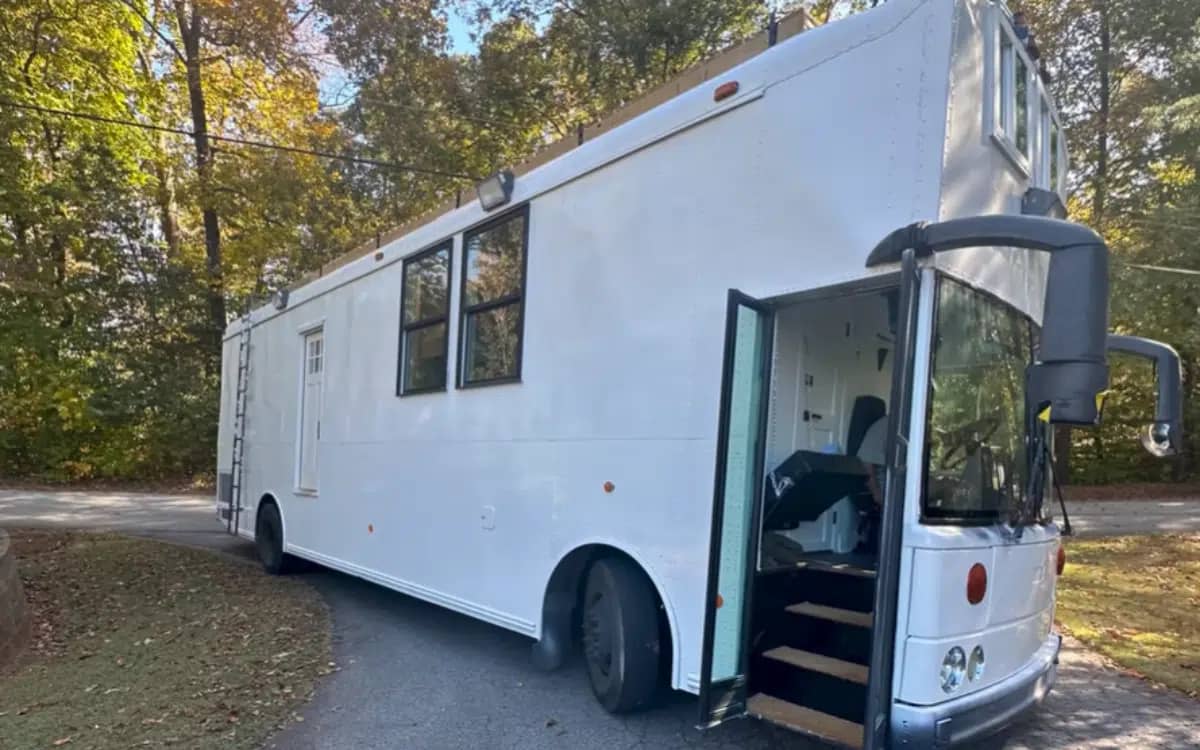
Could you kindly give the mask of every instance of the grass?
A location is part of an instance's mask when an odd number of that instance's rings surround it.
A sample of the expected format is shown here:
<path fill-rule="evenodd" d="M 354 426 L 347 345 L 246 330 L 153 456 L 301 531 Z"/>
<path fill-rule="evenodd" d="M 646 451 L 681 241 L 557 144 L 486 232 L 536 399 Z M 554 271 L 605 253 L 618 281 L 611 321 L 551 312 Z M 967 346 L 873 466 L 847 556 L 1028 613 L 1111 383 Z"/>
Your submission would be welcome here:
<path fill-rule="evenodd" d="M 1200 698 L 1200 534 L 1173 535 L 1120 537 L 1090 540 L 1070 540 L 1067 544 L 1067 568 L 1059 584 L 1058 619 L 1068 632 L 1122 666 L 1151 680 Z"/>
<path fill-rule="evenodd" d="M 177 747 L 204 749 L 258 748 L 275 729 L 300 717 L 295 712 L 310 696 L 316 679 L 332 670 L 328 612 L 316 592 L 301 581 L 268 577 L 256 567 L 205 552 L 142 539 L 48 531 L 11 532 L 34 617 L 34 642 L 23 659 L 0 675 L 0 745 L 7 749 Z"/>

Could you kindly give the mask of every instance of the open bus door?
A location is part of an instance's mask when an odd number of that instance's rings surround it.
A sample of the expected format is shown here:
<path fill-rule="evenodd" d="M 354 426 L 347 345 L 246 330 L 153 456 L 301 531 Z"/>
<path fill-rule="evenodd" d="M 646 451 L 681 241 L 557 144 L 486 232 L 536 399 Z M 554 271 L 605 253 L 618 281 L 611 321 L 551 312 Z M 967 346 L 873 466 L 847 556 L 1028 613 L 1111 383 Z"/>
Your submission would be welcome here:
<path fill-rule="evenodd" d="M 757 529 L 759 522 L 768 398 L 767 391 L 773 341 L 774 311 L 769 305 L 735 290 L 729 290 L 720 410 L 700 692 L 700 726 L 712 726 L 745 713 L 747 697 L 747 671 L 752 588 L 758 544 Z"/>
<path fill-rule="evenodd" d="M 902 255 L 894 366 L 892 377 L 887 435 L 885 444 L 886 472 L 883 508 L 880 520 L 879 558 L 876 577 L 874 608 L 874 626 L 870 656 L 863 744 L 864 750 L 881 750 L 887 746 L 891 715 L 893 667 L 903 521 L 909 432 L 911 421 L 915 340 L 917 329 L 920 274 L 914 250 L 909 248 Z"/>

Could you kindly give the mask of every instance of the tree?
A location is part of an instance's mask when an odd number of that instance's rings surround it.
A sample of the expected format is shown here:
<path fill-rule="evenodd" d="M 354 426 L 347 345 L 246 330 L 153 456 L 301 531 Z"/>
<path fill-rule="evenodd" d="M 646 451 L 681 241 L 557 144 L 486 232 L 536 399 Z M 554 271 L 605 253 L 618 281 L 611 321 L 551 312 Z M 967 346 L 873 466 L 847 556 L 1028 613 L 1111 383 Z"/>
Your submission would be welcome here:
<path fill-rule="evenodd" d="M 246 299 L 321 265 L 354 240 L 362 211 L 347 187 L 347 168 L 308 154 L 230 146 L 213 137 L 233 134 L 307 150 L 346 151 L 350 137 L 317 107 L 317 77 L 307 62 L 312 54 L 299 8 L 274 2 L 181 2 L 122 0 L 22 0 L 11 3 L 0 17 L 0 231 L 0 351 L 0 473 L 57 477 L 184 475 L 212 470 L 216 427 L 219 345 L 227 305 L 240 310 Z M 93 116 L 208 133 L 207 141 L 89 119 Z"/>
<path fill-rule="evenodd" d="M 1191 394 L 1198 394 L 1197 342 L 1192 330 L 1198 304 L 1187 278 L 1131 268 L 1121 262 L 1200 268 L 1195 222 L 1188 223 L 1195 204 L 1196 142 L 1187 136 L 1189 103 L 1198 91 L 1195 69 L 1196 32 L 1200 7 L 1188 0 L 1037 0 L 1023 3 L 1043 51 L 1072 149 L 1072 216 L 1103 233 L 1114 252 L 1112 326 L 1118 331 L 1160 338 L 1178 346 L 1185 364 L 1185 382 Z M 1164 469 L 1141 456 L 1133 434 L 1151 410 L 1149 373 L 1124 361 L 1113 361 L 1112 388 L 1105 426 L 1097 431 L 1075 431 L 1073 442 L 1078 461 L 1072 459 L 1071 476 L 1086 481 L 1112 481 L 1160 474 Z M 1199 425 L 1193 399 L 1189 399 L 1188 425 Z M 1187 463 L 1174 464 L 1175 478 L 1182 478 Z"/>

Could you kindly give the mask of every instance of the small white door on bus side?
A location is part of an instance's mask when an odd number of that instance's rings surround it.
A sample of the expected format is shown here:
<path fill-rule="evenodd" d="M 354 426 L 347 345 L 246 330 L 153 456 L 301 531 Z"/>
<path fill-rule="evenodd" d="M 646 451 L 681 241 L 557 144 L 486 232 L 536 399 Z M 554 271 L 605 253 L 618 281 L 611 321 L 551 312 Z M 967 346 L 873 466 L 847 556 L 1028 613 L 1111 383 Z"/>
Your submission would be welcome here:
<path fill-rule="evenodd" d="M 320 438 L 323 395 L 323 365 L 324 359 L 323 330 L 317 330 L 304 335 L 303 379 L 301 396 L 297 483 L 299 489 L 314 492 L 318 490 L 318 445 Z"/>

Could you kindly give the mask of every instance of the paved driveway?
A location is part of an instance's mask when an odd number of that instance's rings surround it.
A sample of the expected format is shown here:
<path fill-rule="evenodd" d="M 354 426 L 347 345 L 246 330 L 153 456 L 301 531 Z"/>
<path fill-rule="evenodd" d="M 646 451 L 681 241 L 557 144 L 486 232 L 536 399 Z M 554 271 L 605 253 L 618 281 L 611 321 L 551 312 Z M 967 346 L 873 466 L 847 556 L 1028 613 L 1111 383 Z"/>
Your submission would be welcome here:
<path fill-rule="evenodd" d="M 1094 536 L 1192 531 L 1200 530 L 1200 500 L 1190 499 L 1166 499 L 1160 500 L 1068 502 L 1067 506 L 1074 532 L 1080 536 Z M 1055 504 L 1055 513 L 1059 510 Z"/>
<path fill-rule="evenodd" d="M 166 534 L 219 532 L 213 497 L 205 495 L 186 494 L 178 495 L 100 491 L 85 491 L 0 490 L 0 524 L 8 526 L 54 526 L 66 528 L 152 532 Z"/>
<path fill-rule="evenodd" d="M 335 657 L 342 670 L 326 679 L 303 714 L 305 721 L 291 725 L 274 739 L 273 746 L 287 750 L 513 748 L 595 748 L 605 750 L 652 748 L 811 748 L 815 745 L 759 722 L 737 720 L 703 735 L 695 730 L 695 702 L 688 695 L 674 695 L 663 709 L 619 719 L 605 714 L 591 697 L 582 664 L 577 661 L 554 673 L 540 673 L 530 666 L 528 639 L 341 574 L 320 570 L 303 575 L 328 599 L 335 618 Z M 1099 658 L 1069 641 L 1062 659 L 1059 686 L 1038 713 L 987 748 L 1200 748 L 1200 705 L 1110 668 Z M 251 545 L 223 534 L 208 497 L 0 491 L 0 526 L 44 525 L 125 530 L 252 556 Z M 1122 513 L 1149 516 L 1144 502 L 1111 505 L 1114 512 L 1076 514 L 1092 517 L 1091 532 L 1127 529 Z M 1200 528 L 1196 503 L 1161 510 L 1173 519 L 1160 522 Z"/>

